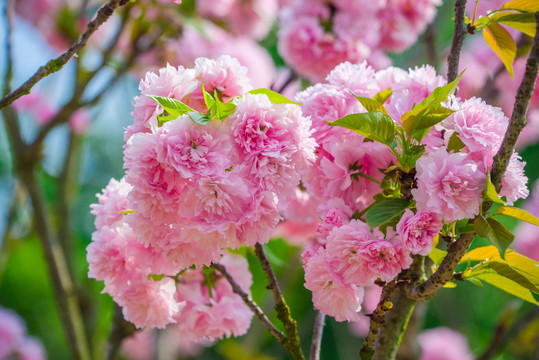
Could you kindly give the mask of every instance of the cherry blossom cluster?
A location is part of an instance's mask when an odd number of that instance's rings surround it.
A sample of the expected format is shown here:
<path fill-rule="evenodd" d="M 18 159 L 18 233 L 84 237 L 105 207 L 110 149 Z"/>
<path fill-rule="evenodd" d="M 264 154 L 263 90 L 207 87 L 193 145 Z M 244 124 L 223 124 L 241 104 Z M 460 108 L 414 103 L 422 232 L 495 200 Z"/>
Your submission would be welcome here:
<path fill-rule="evenodd" d="M 442 3 L 438 0 L 423 0 L 419 1 L 403 0 L 375 1 L 344 1 L 340 0 L 322 1 L 297 0 L 282 9 L 280 14 L 279 51 L 284 60 L 299 74 L 314 82 L 320 82 L 337 65 L 345 61 L 356 63 L 366 60 L 373 66 L 380 69 L 389 65 L 390 61 L 383 52 L 400 52 L 410 47 L 433 19 L 436 13 L 436 7 Z"/>
<path fill-rule="evenodd" d="M 447 84 L 429 65 L 407 71 L 391 67 L 377 72 L 365 63 L 359 64 L 342 63 L 326 77 L 327 83 L 314 85 L 297 94 L 296 100 L 303 103 L 302 107 L 304 114 L 311 117 L 318 145 L 316 163 L 306 170 L 302 180 L 306 192 L 301 203 L 308 204 L 306 210 L 310 219 L 323 219 L 317 224 L 315 240 L 303 254 L 306 282 L 305 286 L 313 292 L 313 303 L 321 312 L 335 317 L 337 321 L 358 320 L 365 287 L 373 285 L 377 278 L 387 283 L 412 264 L 411 255 L 428 255 L 433 245 L 433 239 L 442 229 L 444 224 L 473 217 L 479 214 L 488 173 L 508 125 L 508 119 L 499 108 L 495 108 L 476 98 L 464 100 L 450 96 L 442 106 L 455 112 L 431 129 L 417 148 L 422 152 L 411 169 L 406 170 L 397 154 L 388 146 L 369 139 L 342 127 L 327 124 L 349 114 L 367 112 L 355 96 L 372 98 L 390 88 L 392 93 L 385 102 L 385 109 L 397 126 L 401 126 L 401 117 L 439 87 Z M 367 225 L 362 218 L 370 206 L 395 192 L 396 186 L 409 187 L 411 204 L 400 213 L 395 221 L 379 228 Z M 519 155 L 515 152 L 511 158 L 508 169 L 503 179 L 500 193 L 509 205 L 528 195 L 527 182 Z M 452 137 L 460 141 L 460 147 L 448 146 Z M 400 180 L 395 182 L 395 168 L 400 168 Z M 304 231 L 311 235 L 313 227 L 303 226 Z M 292 211 L 289 221 L 294 223 L 295 215 Z M 406 183 L 407 178 L 415 181 Z"/>
<path fill-rule="evenodd" d="M 27 335 L 25 325 L 20 317 L 12 311 L 2 308 L 0 308 L 0 360 L 42 360 L 46 359 L 45 351 L 41 343 L 37 340 Z"/>
<path fill-rule="evenodd" d="M 163 327 L 170 323 L 178 323 L 186 337 L 211 339 L 246 333 L 252 314 L 221 276 L 208 266 L 213 262 L 222 262 L 246 292 L 252 284 L 247 264 L 243 259 L 227 254 L 226 250 L 267 242 L 280 219 L 279 208 L 287 207 L 288 195 L 298 185 L 302 171 L 314 161 L 316 144 L 311 134 L 309 119 L 304 117 L 298 104 L 273 104 L 267 95 L 246 93 L 252 88 L 246 76 L 246 69 L 229 56 L 223 56 L 213 60 L 198 58 L 193 69 L 168 66 L 157 73 L 149 73 L 140 84 L 141 95 L 134 99 L 133 124 L 126 129 L 124 159 L 125 176 L 119 181 L 112 179 L 92 208 L 97 229 L 88 248 L 89 276 L 105 282 L 105 290 L 123 309 L 124 317 L 139 327 Z M 172 116 L 156 101 L 157 97 L 173 102 L 191 110 L 182 115 Z M 214 108 L 208 104 L 209 96 L 214 103 L 232 109 L 226 116 L 209 118 Z"/>

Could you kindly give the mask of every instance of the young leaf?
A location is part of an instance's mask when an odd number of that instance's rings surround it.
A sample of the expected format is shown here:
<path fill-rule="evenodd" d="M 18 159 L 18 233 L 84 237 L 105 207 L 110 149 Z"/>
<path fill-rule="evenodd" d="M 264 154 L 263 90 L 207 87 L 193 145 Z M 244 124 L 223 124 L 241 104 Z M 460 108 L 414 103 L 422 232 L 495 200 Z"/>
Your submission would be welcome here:
<path fill-rule="evenodd" d="M 502 9 L 517 10 L 526 12 L 530 12 L 534 13 L 539 11 L 539 2 L 536 0 L 513 0 L 515 1 L 510 1 L 504 4 L 502 8 Z"/>
<path fill-rule="evenodd" d="M 225 120 L 230 114 L 234 113 L 236 106 L 235 104 L 231 102 L 227 102 L 223 103 L 218 99 L 216 99 L 216 102 L 214 106 L 215 110 L 215 117 L 221 120 Z"/>
<path fill-rule="evenodd" d="M 521 209 L 511 207 L 501 206 L 500 206 L 497 211 L 498 212 L 494 215 L 504 215 L 512 217 L 529 223 L 534 225 L 539 226 L 539 218 L 538 218 L 526 211 Z"/>
<path fill-rule="evenodd" d="M 358 100 L 365 108 L 368 112 L 377 111 L 381 112 L 387 115 L 388 115 L 387 111 L 384 106 L 377 101 L 370 98 L 359 96 L 354 94 L 354 95 Z"/>
<path fill-rule="evenodd" d="M 204 101 L 206 105 L 208 110 L 209 110 L 214 106 L 216 99 L 215 101 L 214 97 L 205 90 L 205 84 L 202 85 L 202 86 Z"/>
<path fill-rule="evenodd" d="M 479 279 L 475 278 L 467 278 L 466 280 L 479 287 L 483 287 L 483 284 Z"/>
<path fill-rule="evenodd" d="M 409 205 L 411 201 L 404 199 L 389 199 L 376 204 L 367 212 L 365 218 L 366 222 L 373 228 L 381 225 L 397 216 L 401 215 L 404 211 Z"/>
<path fill-rule="evenodd" d="M 391 88 L 388 88 L 376 94 L 373 98 L 373 100 L 377 101 L 378 103 L 383 104 L 387 101 L 392 94 L 392 92 Z"/>
<path fill-rule="evenodd" d="M 494 186 L 491 181 L 490 177 L 490 173 L 491 172 L 487 171 L 486 183 L 485 188 L 483 192 L 483 199 L 492 201 L 493 202 L 505 205 L 505 203 L 499 196 Z"/>
<path fill-rule="evenodd" d="M 503 13 L 499 12 L 501 13 L 496 13 L 490 16 L 492 21 L 498 23 L 502 23 L 508 26 L 520 31 L 525 34 L 533 38 L 535 36 L 536 28 L 535 17 L 534 13 Z"/>
<path fill-rule="evenodd" d="M 347 115 L 333 122 L 327 123 L 331 126 L 339 126 L 344 127 L 360 134 L 372 140 L 380 142 L 386 145 L 391 146 L 395 136 L 395 122 L 387 115 L 378 111 L 374 111 L 372 112 Z"/>
<path fill-rule="evenodd" d="M 497 23 L 492 23 L 483 29 L 483 35 L 486 42 L 502 61 L 509 73 L 512 78 L 513 76 L 513 62 L 515 58 L 517 49 L 516 44 L 507 30 Z"/>
<path fill-rule="evenodd" d="M 207 125 L 211 120 L 209 116 L 204 114 L 201 114 L 197 112 L 189 112 L 188 114 L 191 119 L 195 122 L 201 125 Z"/>
<path fill-rule="evenodd" d="M 513 281 L 503 276 L 496 273 L 483 273 L 474 277 L 488 283 L 506 292 L 522 299 L 536 305 L 539 305 L 539 302 L 536 295 L 532 292 L 524 287 Z"/>
<path fill-rule="evenodd" d="M 175 99 L 166 97 L 158 96 L 154 96 L 148 95 L 147 97 L 155 101 L 165 110 L 170 114 L 177 117 L 188 113 L 189 112 L 195 112 L 195 110 Z"/>
<path fill-rule="evenodd" d="M 251 94 L 263 94 L 267 96 L 272 103 L 277 104 L 290 104 L 303 105 L 300 103 L 295 102 L 276 92 L 269 89 L 263 88 L 258 88 L 260 89 L 255 89 L 248 92 Z"/>
<path fill-rule="evenodd" d="M 492 244 L 498 248 L 500 255 L 503 260 L 505 257 L 505 253 L 508 247 L 514 240 L 514 235 L 510 232 L 500 223 L 494 219 L 490 218 L 486 219 L 482 216 L 478 216 L 474 222 L 474 228 L 477 234 L 481 237 L 488 239 Z"/>
<path fill-rule="evenodd" d="M 462 141 L 458 136 L 458 132 L 453 132 L 453 133 L 450 138 L 447 146 L 447 150 L 448 152 L 452 150 L 456 153 L 460 151 L 465 145 Z"/>
<path fill-rule="evenodd" d="M 462 72 L 453 82 L 444 86 L 436 88 L 431 94 L 420 103 L 416 105 L 409 111 L 404 114 L 401 118 L 402 125 L 407 134 L 410 135 L 416 130 L 422 129 L 426 129 L 440 122 L 450 115 L 449 110 L 440 106 L 441 103 L 446 100 L 449 95 L 454 93 L 454 92 L 463 74 Z M 424 120 L 421 119 L 431 113 L 433 113 L 432 117 L 428 117 Z"/>

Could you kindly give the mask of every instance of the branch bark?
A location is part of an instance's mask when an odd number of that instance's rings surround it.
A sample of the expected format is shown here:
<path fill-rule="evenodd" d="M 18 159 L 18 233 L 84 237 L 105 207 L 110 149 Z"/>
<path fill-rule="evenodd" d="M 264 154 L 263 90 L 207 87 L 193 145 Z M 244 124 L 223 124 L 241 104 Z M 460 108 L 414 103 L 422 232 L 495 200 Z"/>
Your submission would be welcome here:
<path fill-rule="evenodd" d="M 285 329 L 286 337 L 284 346 L 288 351 L 293 359 L 305 360 L 305 359 L 302 351 L 296 322 L 292 317 L 288 306 L 283 296 L 278 284 L 277 279 L 271 266 L 264 252 L 262 245 L 257 243 L 255 246 L 255 254 L 259 259 L 267 279 L 268 279 L 268 284 L 267 288 L 272 292 L 276 304 L 275 307 L 278 319 L 283 323 Z"/>
<path fill-rule="evenodd" d="M 455 17 L 454 34 L 450 52 L 448 59 L 448 68 L 447 79 L 448 83 L 449 83 L 455 80 L 458 74 L 458 70 L 459 64 L 460 54 L 466 33 L 465 24 L 465 18 L 466 0 L 457 0 L 455 4 Z"/>
<path fill-rule="evenodd" d="M 93 20 L 89 22 L 85 30 L 70 48 L 56 58 L 51 60 L 37 70 L 28 80 L 15 90 L 0 100 L 0 110 L 13 103 L 17 99 L 31 92 L 32 87 L 44 78 L 53 73 L 58 71 L 76 54 L 85 46 L 90 36 L 105 22 L 106 22 L 117 8 L 128 3 L 128 0 L 111 0 L 98 9 L 97 13 Z"/>

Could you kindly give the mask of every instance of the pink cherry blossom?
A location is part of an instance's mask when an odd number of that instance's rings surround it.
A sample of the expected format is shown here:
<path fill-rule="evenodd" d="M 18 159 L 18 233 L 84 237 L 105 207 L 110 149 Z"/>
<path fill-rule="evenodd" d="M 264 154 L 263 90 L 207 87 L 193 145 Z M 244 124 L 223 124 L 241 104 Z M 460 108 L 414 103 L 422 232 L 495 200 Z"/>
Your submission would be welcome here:
<path fill-rule="evenodd" d="M 102 194 L 96 194 L 98 200 L 98 204 L 91 204 L 90 206 L 92 214 L 96 216 L 95 221 L 95 225 L 98 230 L 105 226 L 113 227 L 120 226 L 124 215 L 122 212 L 129 209 L 129 201 L 127 197 L 132 188 L 132 186 L 126 182 L 124 178 L 119 181 L 111 179 L 108 184 L 103 190 Z"/>
<path fill-rule="evenodd" d="M 490 106 L 480 99 L 476 98 L 472 98 L 462 103 L 457 111 L 443 122 L 443 126 L 447 129 L 458 132 L 458 136 L 466 146 L 465 151 L 472 152 L 478 152 L 480 156 L 486 159 L 487 166 L 491 166 L 493 157 L 496 153 L 502 141 L 509 122 L 501 110 L 501 109 Z"/>
<path fill-rule="evenodd" d="M 26 330 L 23 321 L 12 311 L 1 308 L 0 309 L 0 358 L 3 359 L 8 357 L 16 348 L 25 335 Z"/>
<path fill-rule="evenodd" d="M 408 249 L 412 254 L 417 254 L 425 256 L 431 251 L 433 243 L 433 238 L 439 233 L 442 228 L 442 222 L 437 218 L 436 214 L 427 211 L 421 210 L 414 214 L 410 209 L 406 209 L 402 217 L 396 227 L 396 231 L 401 237 L 404 247 Z"/>
<path fill-rule="evenodd" d="M 363 288 L 349 283 L 340 275 L 335 270 L 337 260 L 333 259 L 322 246 L 316 253 L 304 259 L 305 277 L 305 287 L 313 292 L 313 296 L 312 300 L 315 307 L 321 312 L 327 315 L 332 316 L 338 321 L 356 321 L 359 317 L 358 312 L 361 308 L 364 292 Z"/>
<path fill-rule="evenodd" d="M 235 145 L 239 162 L 242 166 L 242 174 L 258 183 L 262 189 L 273 191 L 283 200 L 299 182 L 301 172 L 315 160 L 314 150 L 317 145 L 311 136 L 310 121 L 303 116 L 299 107 L 291 104 L 272 104 L 266 95 L 247 95 L 235 101 L 236 111 L 228 118 L 228 123 Z"/>
<path fill-rule="evenodd" d="M 448 328 L 442 327 L 436 328 L 424 331 L 418 335 L 418 341 L 422 351 L 421 352 L 420 360 L 455 360 L 453 359 L 469 360 L 473 359 L 466 338 L 461 334 Z"/>
<path fill-rule="evenodd" d="M 125 319 L 133 323 L 137 328 L 150 327 L 164 328 L 168 324 L 176 322 L 174 317 L 186 304 L 176 300 L 174 296 L 176 292 L 175 280 L 166 277 L 158 281 L 155 281 L 151 279 L 132 283 L 128 285 L 119 297 L 115 298 L 119 305 L 123 307 L 123 314 Z"/>
<path fill-rule="evenodd" d="M 525 176 L 524 169 L 526 162 L 522 161 L 519 155 L 515 152 L 513 152 L 502 180 L 502 186 L 499 194 L 506 197 L 507 203 L 511 205 L 520 198 L 525 198 L 529 195 L 529 191 L 527 187 L 528 178 Z"/>
<path fill-rule="evenodd" d="M 481 162 L 474 161 L 471 156 L 463 153 L 456 153 L 448 154 L 444 149 L 440 149 L 420 158 L 416 164 L 417 176 L 417 189 L 412 189 L 412 191 L 418 210 L 426 210 L 437 214 L 439 218 L 448 222 L 473 217 L 479 213 L 479 207 L 483 199 L 482 194 L 486 180 L 485 168 Z"/>

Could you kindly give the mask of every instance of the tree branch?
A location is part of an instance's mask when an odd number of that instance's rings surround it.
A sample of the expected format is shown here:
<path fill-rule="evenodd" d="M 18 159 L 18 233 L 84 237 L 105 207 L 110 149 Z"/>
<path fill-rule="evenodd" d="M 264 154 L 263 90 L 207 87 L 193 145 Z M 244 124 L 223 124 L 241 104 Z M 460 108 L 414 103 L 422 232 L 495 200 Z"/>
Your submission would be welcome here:
<path fill-rule="evenodd" d="M 374 352 L 374 344 L 378 336 L 379 331 L 383 323 L 386 312 L 391 309 L 392 305 L 390 299 L 397 286 L 396 279 L 383 286 L 381 297 L 379 302 L 375 310 L 370 316 L 369 332 L 359 352 L 361 360 L 368 360 L 372 359 Z"/>
<path fill-rule="evenodd" d="M 449 83 L 455 80 L 458 74 L 458 70 L 459 64 L 460 54 L 466 33 L 465 24 L 465 16 L 466 0 L 457 0 L 455 4 L 455 17 L 454 34 L 450 52 L 448 59 L 448 68 L 447 79 L 448 83 Z"/>
<path fill-rule="evenodd" d="M 323 330 L 325 323 L 325 314 L 319 313 L 321 312 L 316 311 L 315 323 L 314 325 L 312 341 L 311 345 L 310 352 L 309 360 L 320 360 L 320 353 L 322 340 Z"/>
<path fill-rule="evenodd" d="M 244 291 L 241 287 L 230 274 L 226 269 L 224 265 L 217 263 L 212 263 L 212 267 L 219 271 L 228 281 L 232 287 L 234 293 L 238 295 L 242 298 L 244 302 L 259 319 L 262 323 L 277 340 L 284 346 L 285 342 L 285 335 L 275 327 L 260 308 L 253 300 L 249 294 Z"/>
<path fill-rule="evenodd" d="M 275 307 L 278 319 L 283 323 L 285 329 L 286 337 L 284 346 L 289 352 L 291 356 L 294 360 L 299 359 L 304 360 L 304 356 L 301 347 L 296 322 L 291 316 L 290 310 L 283 296 L 272 268 L 264 252 L 262 245 L 257 243 L 255 246 L 255 254 L 259 259 L 267 279 L 268 279 L 268 284 L 267 289 L 271 290 L 276 304 Z"/>
<path fill-rule="evenodd" d="M 116 304 L 114 306 L 114 312 L 113 319 L 109 341 L 107 345 L 107 349 L 106 360 L 114 360 L 118 358 L 118 354 L 121 346 L 122 341 L 126 338 L 134 334 L 137 330 L 133 324 L 125 320 L 123 316 L 121 307 Z"/>
<path fill-rule="evenodd" d="M 100 7 L 94 19 L 88 23 L 87 28 L 71 46 L 70 48 L 58 57 L 49 61 L 48 63 L 42 66 L 24 83 L 18 88 L 0 100 L 0 110 L 13 103 L 17 99 L 24 95 L 29 94 L 33 86 L 47 76 L 58 71 L 76 54 L 85 46 L 89 38 L 99 27 L 102 24 L 109 19 L 109 18 L 117 8 L 124 5 L 130 1 L 127 0 L 110 0 L 109 2 Z"/>

